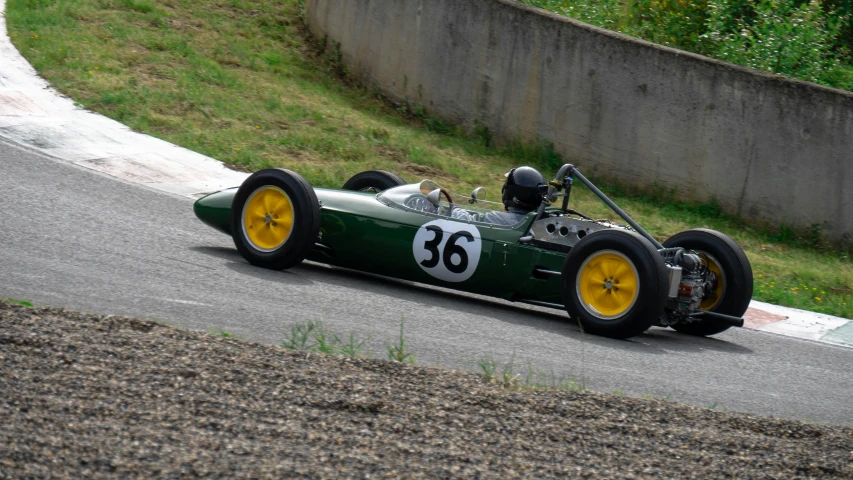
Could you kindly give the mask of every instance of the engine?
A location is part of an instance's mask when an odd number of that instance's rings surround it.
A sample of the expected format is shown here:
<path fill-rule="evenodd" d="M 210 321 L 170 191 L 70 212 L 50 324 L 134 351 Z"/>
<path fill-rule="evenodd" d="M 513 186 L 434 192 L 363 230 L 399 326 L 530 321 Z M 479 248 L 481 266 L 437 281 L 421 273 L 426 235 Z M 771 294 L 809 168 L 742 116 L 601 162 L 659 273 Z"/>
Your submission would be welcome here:
<path fill-rule="evenodd" d="M 680 280 L 671 278 L 671 289 L 664 314 L 660 320 L 661 326 L 668 326 L 679 322 L 692 321 L 690 314 L 700 310 L 700 304 L 707 299 L 706 294 L 716 292 L 717 276 L 709 269 L 704 259 L 696 253 L 679 248 L 674 248 L 661 251 L 665 261 L 670 268 L 671 275 L 680 276 Z"/>

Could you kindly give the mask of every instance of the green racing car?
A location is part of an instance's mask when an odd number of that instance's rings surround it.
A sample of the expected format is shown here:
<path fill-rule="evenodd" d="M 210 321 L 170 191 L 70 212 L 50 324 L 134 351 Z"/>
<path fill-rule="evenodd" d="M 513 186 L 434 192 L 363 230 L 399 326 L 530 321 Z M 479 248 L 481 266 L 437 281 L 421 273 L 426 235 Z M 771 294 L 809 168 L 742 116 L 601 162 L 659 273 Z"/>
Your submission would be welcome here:
<path fill-rule="evenodd" d="M 670 327 L 688 334 L 706 336 L 744 325 L 742 317 L 750 302 L 753 284 L 751 266 L 742 249 L 725 234 L 707 229 L 691 229 L 672 236 L 661 245 L 569 163 L 550 181 L 539 181 L 518 187 L 533 203 L 530 212 L 513 212 L 518 221 L 502 225 L 488 220 L 509 203 L 505 184 L 504 205 L 485 201 L 482 187 L 467 195 L 454 194 L 429 180 L 409 184 L 393 173 L 376 170 L 356 174 L 340 189 L 313 188 L 300 174 L 284 169 L 264 169 L 249 176 L 241 186 L 213 193 L 195 201 L 195 215 L 206 224 L 231 236 L 238 250 L 250 264 L 271 269 L 288 269 L 306 260 L 518 302 L 562 309 L 586 332 L 613 338 L 637 336 L 652 326 Z M 627 226 L 590 218 L 568 207 L 574 180 L 581 181 L 626 222 Z"/>

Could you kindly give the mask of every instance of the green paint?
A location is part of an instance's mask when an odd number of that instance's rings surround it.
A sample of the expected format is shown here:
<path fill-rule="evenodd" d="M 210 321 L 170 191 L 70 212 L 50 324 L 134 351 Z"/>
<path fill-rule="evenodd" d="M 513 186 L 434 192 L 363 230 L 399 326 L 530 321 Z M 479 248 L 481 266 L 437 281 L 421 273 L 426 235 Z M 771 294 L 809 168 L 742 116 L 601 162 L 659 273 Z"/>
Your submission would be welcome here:
<path fill-rule="evenodd" d="M 421 226 L 434 220 L 451 220 L 446 216 L 391 207 L 380 202 L 375 194 L 328 189 L 314 188 L 321 205 L 321 233 L 318 242 L 328 248 L 316 248 L 309 253 L 308 260 L 386 276 L 512 300 L 533 300 L 562 304 L 560 291 L 561 283 L 559 277 L 534 278 L 533 271 L 537 266 L 556 271 L 561 271 L 565 254 L 520 244 L 519 239 L 526 231 L 533 219 L 532 213 L 526 222 L 513 228 L 474 223 L 481 234 L 482 247 L 477 268 L 469 278 L 460 282 L 449 282 L 430 275 L 418 264 L 413 253 L 415 236 Z M 195 215 L 206 224 L 230 236 L 231 203 L 238 189 L 234 188 L 215 193 L 199 199 L 194 206 Z"/>
<path fill-rule="evenodd" d="M 207 195 L 201 198 L 194 203 L 194 213 L 202 222 L 223 233 L 231 235 L 230 220 L 230 211 L 234 196 L 236 195 L 237 189 L 236 187 Z"/>

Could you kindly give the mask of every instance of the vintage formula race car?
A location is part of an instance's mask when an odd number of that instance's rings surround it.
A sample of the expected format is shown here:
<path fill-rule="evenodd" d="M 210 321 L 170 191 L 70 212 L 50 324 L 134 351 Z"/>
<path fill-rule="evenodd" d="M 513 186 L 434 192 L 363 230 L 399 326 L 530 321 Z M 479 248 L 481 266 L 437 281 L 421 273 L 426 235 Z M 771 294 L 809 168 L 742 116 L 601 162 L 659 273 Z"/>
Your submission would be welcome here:
<path fill-rule="evenodd" d="M 202 197 L 194 204 L 195 215 L 207 225 L 232 236 L 237 249 L 250 264 L 273 269 L 286 269 L 308 260 L 386 276 L 547 307 L 562 309 L 587 332 L 614 338 L 637 336 L 655 324 L 693 335 L 712 335 L 743 324 L 742 317 L 751 299 L 753 284 L 750 264 L 742 249 L 725 234 L 706 229 L 687 230 L 659 243 L 570 164 L 561 167 L 554 180 L 541 187 L 541 205 L 515 225 L 501 226 L 481 221 L 489 209 L 481 188 L 468 195 L 455 195 L 431 181 L 409 184 L 390 172 L 366 171 L 352 177 L 341 189 L 312 188 L 298 173 L 282 169 L 264 169 L 249 176 L 239 188 L 228 189 Z M 568 207 L 573 181 L 581 181 L 628 224 L 622 225 L 590 218 Z M 456 218 L 455 209 L 465 209 L 464 219 Z"/>

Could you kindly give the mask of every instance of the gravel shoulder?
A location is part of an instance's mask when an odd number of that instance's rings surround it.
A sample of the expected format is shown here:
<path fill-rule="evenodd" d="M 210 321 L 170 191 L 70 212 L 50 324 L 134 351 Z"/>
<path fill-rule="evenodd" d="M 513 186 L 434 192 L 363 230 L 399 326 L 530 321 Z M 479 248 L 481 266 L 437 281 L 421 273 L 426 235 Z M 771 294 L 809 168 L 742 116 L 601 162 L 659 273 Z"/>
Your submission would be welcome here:
<path fill-rule="evenodd" d="M 125 317 L 93 315 L 52 308 L 30 308 L 0 300 L 0 478 L 45 477 L 102 478 L 171 476 L 336 478 L 347 477 L 582 477 L 605 478 L 853 478 L 853 429 L 708 410 L 669 402 L 583 392 L 513 390 L 486 383 L 478 374 L 369 359 L 354 359 L 282 349 Z"/>

